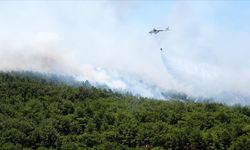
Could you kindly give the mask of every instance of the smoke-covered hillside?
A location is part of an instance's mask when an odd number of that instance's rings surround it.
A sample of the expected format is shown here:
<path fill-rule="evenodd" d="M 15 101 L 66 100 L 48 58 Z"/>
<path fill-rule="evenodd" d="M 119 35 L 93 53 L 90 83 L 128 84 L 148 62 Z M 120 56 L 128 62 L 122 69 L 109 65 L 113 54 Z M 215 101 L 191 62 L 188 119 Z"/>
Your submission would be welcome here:
<path fill-rule="evenodd" d="M 250 2 L 244 1 L 120 1 L 107 0 L 95 1 L 68 0 L 38 1 L 12 1 L 0 0 L 0 149 L 122 149 L 250 149 L 250 112 L 249 108 L 250 104 L 250 36 Z"/>

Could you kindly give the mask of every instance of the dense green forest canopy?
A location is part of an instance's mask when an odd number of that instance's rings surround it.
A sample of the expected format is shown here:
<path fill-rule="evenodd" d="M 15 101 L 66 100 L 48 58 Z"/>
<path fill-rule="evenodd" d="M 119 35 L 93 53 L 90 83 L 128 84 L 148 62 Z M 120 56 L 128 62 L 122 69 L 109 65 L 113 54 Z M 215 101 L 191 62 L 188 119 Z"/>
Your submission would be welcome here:
<path fill-rule="evenodd" d="M 250 149 L 250 108 L 246 106 L 234 105 L 236 106 L 227 106 L 222 104 L 211 102 L 179 101 L 174 99 L 166 101 L 156 100 L 139 97 L 135 97 L 129 94 L 122 94 L 109 90 L 96 88 L 91 86 L 86 82 L 78 83 L 68 78 L 64 82 L 58 77 L 26 72 L 0 72 L 0 149 L 108 149 L 203 149 Z"/>

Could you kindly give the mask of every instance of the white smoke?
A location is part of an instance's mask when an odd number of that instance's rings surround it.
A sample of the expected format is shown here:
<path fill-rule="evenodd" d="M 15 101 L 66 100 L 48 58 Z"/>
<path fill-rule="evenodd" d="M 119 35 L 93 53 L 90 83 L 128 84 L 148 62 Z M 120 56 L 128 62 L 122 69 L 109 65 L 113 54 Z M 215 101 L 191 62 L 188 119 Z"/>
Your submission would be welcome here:
<path fill-rule="evenodd" d="M 214 10 L 210 9 L 211 4 L 200 6 L 199 2 L 194 8 L 188 3 L 182 3 L 179 7 L 175 7 L 173 11 L 175 15 L 169 17 L 169 21 L 173 24 L 173 28 L 171 32 L 169 32 L 168 36 L 162 37 L 161 47 L 167 47 L 166 52 L 162 54 L 162 59 L 165 66 L 168 71 L 176 81 L 189 88 L 183 90 L 192 95 L 199 95 L 216 98 L 217 100 L 232 104 L 239 103 L 250 104 L 246 100 L 250 98 L 249 88 L 250 80 L 250 71 L 249 69 L 250 63 L 247 55 L 250 53 L 249 48 L 250 46 L 246 39 L 250 38 L 245 35 L 250 33 L 249 30 L 245 31 L 236 30 L 228 28 L 226 24 L 222 27 L 215 24 L 214 21 Z M 198 9 L 200 8 L 206 8 L 205 12 Z M 205 15 L 208 20 L 204 20 Z"/>
<path fill-rule="evenodd" d="M 250 62 L 248 58 L 249 54 L 249 32 L 230 30 L 232 29 L 219 26 L 214 18 L 216 11 L 214 4 L 198 2 L 157 2 L 154 6 L 150 3 L 105 1 L 101 2 L 79 1 L 70 2 L 66 1 L 61 2 L 55 1 L 50 2 L 42 1 L 8 2 L 0 2 L 0 70 L 29 70 L 73 75 L 80 80 L 88 80 L 92 83 L 106 85 L 113 89 L 118 89 L 124 91 L 130 91 L 144 96 L 162 98 L 161 91 L 174 90 L 197 96 L 215 96 L 219 93 L 241 95 L 227 103 L 238 103 L 249 104 L 245 101 L 237 99 L 249 95 L 247 90 L 250 84 L 249 73 Z M 149 35 L 148 31 L 156 25 L 160 27 L 170 26 L 170 31 L 165 33 L 154 36 Z M 166 53 L 164 57 L 166 70 L 162 61 L 160 51 L 161 46 Z"/>

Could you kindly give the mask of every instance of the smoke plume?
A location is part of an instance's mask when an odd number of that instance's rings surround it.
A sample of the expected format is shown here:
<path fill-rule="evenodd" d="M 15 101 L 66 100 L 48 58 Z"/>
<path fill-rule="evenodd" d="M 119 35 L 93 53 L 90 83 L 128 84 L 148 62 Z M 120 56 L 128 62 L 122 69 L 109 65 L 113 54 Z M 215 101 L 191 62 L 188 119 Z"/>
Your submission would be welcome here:
<path fill-rule="evenodd" d="M 149 2 L 124 2 L 104 1 L 100 2 L 80 1 L 71 2 L 67 1 L 37 1 L 13 2 L 1 1 L 0 6 L 0 70 L 28 70 L 61 74 L 73 76 L 79 80 L 89 80 L 92 84 L 106 85 L 111 88 L 123 91 L 128 91 L 148 97 L 163 98 L 161 92 L 171 90 L 183 92 L 193 96 L 213 97 L 220 101 L 230 104 L 240 103 L 249 104 L 247 100 L 249 96 L 250 80 L 249 40 L 250 31 L 249 26 L 250 22 L 245 21 L 249 18 L 250 14 L 247 8 L 240 8 L 247 12 L 242 12 L 237 9 L 238 3 L 208 2 L 166 2 L 160 1 L 153 4 Z M 155 28 L 164 28 L 170 25 L 170 31 L 152 35 L 148 34 L 149 29 Z M 246 24 L 244 25 L 234 23 L 233 19 Z M 234 16 L 230 12 L 234 12 L 242 17 Z M 163 48 L 162 55 L 159 48 Z M 232 16 L 227 18 L 222 16 Z"/>

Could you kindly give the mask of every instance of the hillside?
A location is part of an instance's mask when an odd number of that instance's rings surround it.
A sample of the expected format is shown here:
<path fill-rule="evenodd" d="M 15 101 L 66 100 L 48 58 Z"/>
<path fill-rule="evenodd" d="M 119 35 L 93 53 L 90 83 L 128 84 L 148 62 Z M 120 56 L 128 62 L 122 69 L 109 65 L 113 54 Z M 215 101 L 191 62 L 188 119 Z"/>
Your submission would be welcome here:
<path fill-rule="evenodd" d="M 165 101 L 136 97 L 126 94 L 122 94 L 108 90 L 92 87 L 86 83 L 74 83 L 74 80 L 67 80 L 67 82 L 63 82 L 57 77 L 37 75 L 31 73 L 3 72 L 0 75 L 0 149 L 115 149 L 218 149 L 250 149 L 250 108 L 245 106 L 227 106 L 222 104 L 216 103 L 173 100 Z"/>

